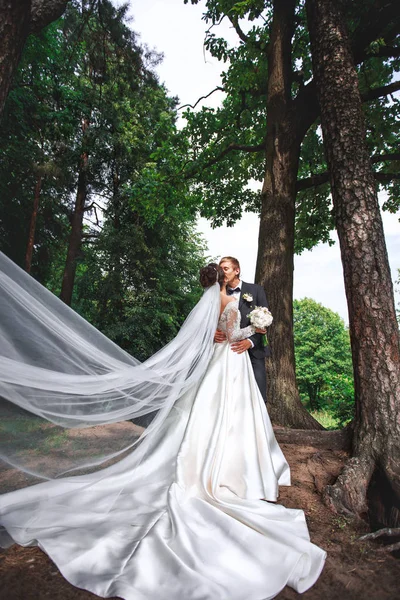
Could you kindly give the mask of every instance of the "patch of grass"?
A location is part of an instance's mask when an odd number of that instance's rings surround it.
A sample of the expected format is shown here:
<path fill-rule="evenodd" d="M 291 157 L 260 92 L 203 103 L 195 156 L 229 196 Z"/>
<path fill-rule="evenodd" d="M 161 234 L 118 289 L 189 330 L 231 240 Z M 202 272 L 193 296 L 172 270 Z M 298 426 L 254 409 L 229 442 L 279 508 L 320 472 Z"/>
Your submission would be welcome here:
<path fill-rule="evenodd" d="M 344 529 L 349 525 L 349 521 L 343 516 L 341 515 L 339 515 L 332 519 L 335 526 L 339 529 Z"/>
<path fill-rule="evenodd" d="M 41 446 L 44 450 L 49 451 L 60 448 L 66 445 L 66 442 L 68 442 L 68 431 L 61 431 L 57 433 L 53 433 L 50 437 L 49 435 L 42 443 Z"/>
<path fill-rule="evenodd" d="M 47 423 L 42 419 L 17 417 L 15 418 L 5 418 L 0 421 L 0 436 L 3 442 L 9 444 L 10 448 L 15 447 L 16 454 L 29 452 L 29 455 L 41 454 L 44 451 L 48 452 L 53 449 L 62 448 L 68 440 L 68 432 L 59 427 L 55 426 L 51 423 Z"/>
<path fill-rule="evenodd" d="M 334 417 L 332 414 L 325 410 L 320 410 L 318 411 L 312 411 L 311 414 L 325 429 L 331 430 L 340 429 L 340 420 Z"/>
<path fill-rule="evenodd" d="M 15 418 L 15 419 L 3 419 L 0 426 L 0 430 L 5 433 L 21 433 L 30 432 L 41 429 L 43 426 L 42 422 L 38 420 L 28 419 Z"/>

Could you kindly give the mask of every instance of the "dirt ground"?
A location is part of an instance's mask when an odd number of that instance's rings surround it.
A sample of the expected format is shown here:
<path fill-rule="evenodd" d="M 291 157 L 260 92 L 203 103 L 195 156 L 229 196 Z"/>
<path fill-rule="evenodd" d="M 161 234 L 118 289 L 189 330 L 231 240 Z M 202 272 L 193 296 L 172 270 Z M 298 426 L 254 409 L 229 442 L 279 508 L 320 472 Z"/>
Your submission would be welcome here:
<path fill-rule="evenodd" d="M 282 448 L 292 468 L 292 487 L 281 489 L 280 502 L 288 507 L 305 509 L 312 541 L 327 550 L 328 556 L 326 566 L 316 585 L 301 596 L 289 588 L 285 588 L 276 598 L 279 600 L 398 600 L 400 596 L 400 561 L 385 551 L 380 543 L 360 541 L 359 538 L 368 528 L 356 525 L 339 516 L 332 514 L 322 503 L 319 490 L 337 476 L 346 458 L 345 452 L 293 445 L 283 444 Z M 0 599 L 5 600 L 39 600 L 49 598 L 56 600 L 87 600 L 97 598 L 93 594 L 77 589 L 65 581 L 51 561 L 38 548 L 22 548 L 14 546 L 0 553 Z"/>

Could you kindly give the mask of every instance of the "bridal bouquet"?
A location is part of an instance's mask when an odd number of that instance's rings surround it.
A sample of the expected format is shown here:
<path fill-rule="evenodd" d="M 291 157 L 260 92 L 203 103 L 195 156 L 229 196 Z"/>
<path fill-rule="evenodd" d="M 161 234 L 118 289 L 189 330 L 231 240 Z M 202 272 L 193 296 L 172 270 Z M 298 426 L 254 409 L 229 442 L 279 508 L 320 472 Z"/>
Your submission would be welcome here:
<path fill-rule="evenodd" d="M 273 318 L 271 313 L 267 307 L 260 306 L 256 306 L 248 315 L 251 324 L 255 327 L 260 329 L 264 329 L 269 326 L 273 322 Z M 262 341 L 264 346 L 268 345 L 267 335 L 263 333 L 262 337 Z"/>

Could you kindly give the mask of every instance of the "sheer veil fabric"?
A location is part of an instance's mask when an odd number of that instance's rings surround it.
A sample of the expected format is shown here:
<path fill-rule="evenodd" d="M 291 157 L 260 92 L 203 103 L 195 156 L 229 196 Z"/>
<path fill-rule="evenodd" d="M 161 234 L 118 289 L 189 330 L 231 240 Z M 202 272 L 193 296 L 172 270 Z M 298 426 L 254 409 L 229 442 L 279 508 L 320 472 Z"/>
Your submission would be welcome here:
<path fill-rule="evenodd" d="M 213 335 L 219 316 L 219 288 L 217 284 L 206 290 L 174 339 L 142 364 L 117 346 L 0 252 L 0 415 L 2 440 L 0 459 L 38 477 L 53 478 L 72 469 L 83 469 L 103 463 L 132 449 L 138 462 L 145 455 L 150 441 L 145 440 L 159 429 L 181 395 L 195 385 L 204 373 L 213 352 Z M 131 425 L 123 430 L 110 427 L 98 437 L 94 435 L 87 439 L 75 429 L 91 426 L 111 424 L 129 420 Z M 48 460 L 49 451 L 57 460 Z M 108 440 L 105 448 L 104 437 Z"/>
<path fill-rule="evenodd" d="M 240 329 L 237 302 L 231 302 L 219 318 L 220 303 L 219 286 L 212 286 L 204 294 L 173 341 L 143 364 L 128 356 L 1 255 L 0 393 L 3 398 L 5 459 L 27 471 L 45 475 L 47 481 L 0 496 L 1 544 L 38 545 L 49 555 L 69 582 L 103 597 L 118 596 L 127 600 L 264 600 L 275 597 L 287 583 L 301 593 L 315 583 L 324 565 L 325 552 L 311 543 L 303 512 L 275 504 L 279 485 L 290 485 L 290 469 L 277 443 L 247 355 L 232 353 L 229 342 L 213 345 L 213 336 L 217 325 L 226 331 L 229 339 L 242 339 L 250 333 Z M 109 442 L 98 457 L 99 447 L 87 457 L 81 450 L 81 439 L 63 437 L 65 431 L 89 433 L 94 427 L 110 427 Z M 15 432 L 20 428 L 38 438 L 37 430 L 46 432 L 46 424 L 52 431 L 39 452 L 19 439 Z M 112 450 L 121 433 L 111 428 L 124 419 L 134 419 L 117 451 Z M 68 466 L 92 470 L 82 474 L 53 478 Z M 61 467 L 54 469 L 46 456 L 56 454 Z M 65 450 L 69 460 L 59 460 Z M 103 467 L 93 471 L 94 463 Z M 101 446 L 107 437 L 101 434 Z M 104 460 L 115 460 L 104 466 Z"/>

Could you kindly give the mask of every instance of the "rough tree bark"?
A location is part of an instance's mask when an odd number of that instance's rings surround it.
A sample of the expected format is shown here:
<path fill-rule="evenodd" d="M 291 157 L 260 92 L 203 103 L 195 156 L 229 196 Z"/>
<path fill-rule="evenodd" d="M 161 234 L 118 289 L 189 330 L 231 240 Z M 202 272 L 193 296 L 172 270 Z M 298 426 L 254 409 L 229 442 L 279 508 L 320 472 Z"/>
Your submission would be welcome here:
<path fill-rule="evenodd" d="M 296 383 L 295 370 L 293 327 L 293 271 L 296 182 L 300 149 L 302 138 L 298 126 L 295 105 L 291 97 L 292 72 L 291 63 L 291 42 L 294 26 L 296 0 L 275 0 L 268 54 L 267 129 L 266 136 L 266 171 L 262 192 L 262 202 L 256 275 L 256 281 L 265 288 L 269 304 L 274 317 L 274 323 L 269 332 L 273 354 L 267 361 L 268 395 L 268 409 L 274 423 L 307 429 L 323 429 L 320 425 L 305 409 L 301 403 Z"/>
<path fill-rule="evenodd" d="M 68 3 L 71 0 L 31 0 L 31 15 L 30 32 L 35 33 L 39 32 L 45 26 L 59 18 L 64 12 Z"/>
<path fill-rule="evenodd" d="M 60 16 L 64 11 L 69 0 L 0 0 L 0 116 L 1 116 L 15 69 L 18 65 L 25 42 L 30 32 L 38 32 L 45 26 Z"/>
<path fill-rule="evenodd" d="M 27 248 L 25 260 L 25 270 L 30 274 L 33 251 L 35 236 L 37 217 L 39 205 L 40 196 L 42 185 L 43 178 L 42 175 L 38 175 L 38 176 L 35 188 L 34 197 L 33 207 L 32 211 L 29 231 Z"/>
<path fill-rule="evenodd" d="M 18 65 L 25 41 L 29 33 L 30 25 L 30 18 L 31 0 L 0 0 L 0 115 L 2 113 L 14 71 Z"/>
<path fill-rule="evenodd" d="M 77 262 L 82 242 L 83 232 L 83 222 L 87 193 L 87 176 L 88 154 L 84 150 L 81 155 L 79 169 L 76 198 L 74 210 L 72 218 L 71 229 L 68 248 L 61 289 L 60 297 L 66 304 L 71 305 Z M 85 135 L 89 125 L 89 121 L 85 118 L 82 123 L 83 139 L 83 146 L 85 139 Z"/>
<path fill-rule="evenodd" d="M 313 69 L 318 92 L 325 149 L 330 175 L 337 230 L 340 243 L 348 308 L 355 380 L 356 412 L 352 457 L 335 484 L 326 490 L 326 500 L 335 511 L 364 517 L 368 514 L 367 492 L 372 479 L 377 476 L 384 477 L 390 485 L 395 497 L 400 498 L 400 366 L 399 333 L 396 319 L 392 284 L 374 176 L 366 143 L 364 122 L 357 76 L 340 0 L 307 0 L 307 12 L 312 51 Z"/>
<path fill-rule="evenodd" d="M 265 287 L 275 318 L 270 334 L 273 354 L 267 365 L 269 385 L 268 400 L 272 418 L 275 423 L 295 427 L 315 427 L 315 422 L 310 423 L 299 403 L 295 377 L 292 324 L 293 256 L 293 240 L 296 190 L 293 184 L 298 163 L 301 144 L 309 128 L 318 116 L 319 110 L 314 80 L 300 88 L 297 97 L 291 100 L 291 35 L 294 19 L 294 2 L 290 0 L 274 1 L 274 12 L 269 49 L 269 74 L 267 104 L 267 142 L 266 173 L 263 192 L 256 277 L 258 283 Z M 352 46 L 357 62 L 362 62 L 368 55 L 367 48 L 372 41 L 385 35 L 385 39 L 391 40 L 400 27 L 400 14 L 393 2 L 377 0 L 359 24 L 353 35 Z"/>

